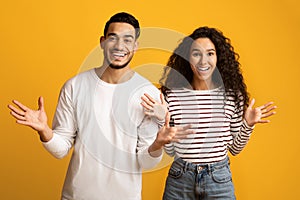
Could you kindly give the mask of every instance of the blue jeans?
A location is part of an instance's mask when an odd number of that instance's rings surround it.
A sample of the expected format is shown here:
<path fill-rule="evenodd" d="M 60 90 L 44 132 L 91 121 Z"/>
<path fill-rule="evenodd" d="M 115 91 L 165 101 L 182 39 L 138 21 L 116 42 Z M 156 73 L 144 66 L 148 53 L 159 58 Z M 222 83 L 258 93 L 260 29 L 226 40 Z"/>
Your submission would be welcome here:
<path fill-rule="evenodd" d="M 176 160 L 171 165 L 167 179 L 164 193 L 163 200 L 229 200 L 235 200 L 234 187 L 232 181 L 232 177 L 229 164 L 229 160 L 227 156 L 227 158 L 223 160 L 216 163 L 211 164 L 199 165 L 191 163 L 184 161 L 180 158 L 176 158 Z"/>

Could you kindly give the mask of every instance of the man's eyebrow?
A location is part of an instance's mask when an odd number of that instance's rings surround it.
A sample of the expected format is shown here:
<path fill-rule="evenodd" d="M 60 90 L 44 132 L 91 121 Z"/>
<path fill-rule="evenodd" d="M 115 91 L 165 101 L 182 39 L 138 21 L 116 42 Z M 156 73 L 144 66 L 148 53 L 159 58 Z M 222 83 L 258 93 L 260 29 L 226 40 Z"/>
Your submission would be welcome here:
<path fill-rule="evenodd" d="M 108 33 L 107 37 L 108 36 L 117 36 L 117 34 L 115 33 Z"/>
<path fill-rule="evenodd" d="M 122 37 L 126 38 L 130 38 L 134 39 L 134 36 L 130 34 L 126 34 L 123 36 Z M 108 33 L 107 36 L 109 37 L 110 36 L 114 36 L 119 37 L 118 34 L 114 33 Z"/>
<path fill-rule="evenodd" d="M 130 34 L 126 34 L 122 37 L 131 38 L 135 39 L 134 38 L 134 36 Z M 108 33 L 107 37 L 108 36 L 119 36 L 115 33 Z"/>
<path fill-rule="evenodd" d="M 130 34 L 125 35 L 123 36 L 128 38 L 129 37 L 134 39 L 134 36 Z"/>

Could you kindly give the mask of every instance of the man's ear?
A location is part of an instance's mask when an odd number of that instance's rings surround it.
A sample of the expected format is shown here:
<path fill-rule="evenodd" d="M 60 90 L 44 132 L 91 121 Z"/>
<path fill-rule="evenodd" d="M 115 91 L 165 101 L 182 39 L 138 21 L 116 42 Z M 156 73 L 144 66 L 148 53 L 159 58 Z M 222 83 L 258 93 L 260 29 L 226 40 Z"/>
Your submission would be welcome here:
<path fill-rule="evenodd" d="M 134 52 L 136 52 L 138 48 L 139 42 L 137 41 L 135 41 L 134 48 Z"/>
<path fill-rule="evenodd" d="M 102 36 L 100 38 L 100 46 L 102 50 L 104 47 L 105 38 L 106 37 Z"/>

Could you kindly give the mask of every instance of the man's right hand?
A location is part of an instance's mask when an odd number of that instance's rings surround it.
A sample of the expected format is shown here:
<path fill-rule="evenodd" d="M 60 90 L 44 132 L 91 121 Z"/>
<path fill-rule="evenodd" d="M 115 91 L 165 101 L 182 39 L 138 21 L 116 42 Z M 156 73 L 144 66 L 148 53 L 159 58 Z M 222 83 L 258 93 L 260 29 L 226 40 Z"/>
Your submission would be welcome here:
<path fill-rule="evenodd" d="M 13 117 L 17 119 L 16 123 L 23 125 L 28 126 L 35 130 L 39 133 L 41 141 L 46 142 L 52 139 L 53 135 L 52 131 L 49 127 L 47 121 L 47 116 L 44 107 L 44 102 L 43 97 L 39 97 L 38 102 L 38 110 L 33 110 L 27 107 L 18 101 L 13 99 L 13 103 L 18 107 L 16 107 L 12 105 L 8 105 L 8 107 L 11 111 L 10 113 Z"/>

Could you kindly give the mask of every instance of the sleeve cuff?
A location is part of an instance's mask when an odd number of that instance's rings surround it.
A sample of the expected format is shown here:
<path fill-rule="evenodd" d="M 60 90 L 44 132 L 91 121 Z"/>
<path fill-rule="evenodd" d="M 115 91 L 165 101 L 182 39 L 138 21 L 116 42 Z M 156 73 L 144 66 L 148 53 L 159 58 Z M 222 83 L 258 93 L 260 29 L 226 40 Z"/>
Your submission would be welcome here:
<path fill-rule="evenodd" d="M 252 126 L 248 125 L 247 121 L 244 119 L 243 121 L 243 125 L 244 124 L 246 129 L 249 130 L 253 130 L 255 127 L 255 125 Z"/>
<path fill-rule="evenodd" d="M 47 147 L 45 146 L 51 146 L 52 143 L 55 143 L 55 140 L 57 140 L 57 136 L 54 132 L 53 134 L 53 136 L 49 141 L 45 142 L 42 142 L 43 146 Z"/>
<path fill-rule="evenodd" d="M 143 157 L 142 158 L 140 161 L 142 162 L 141 165 L 144 169 L 149 169 L 154 167 L 161 161 L 163 154 L 159 155 L 161 156 L 156 157 L 152 157 L 148 151 L 148 148 L 144 148 L 142 152 L 139 153 L 142 155 L 139 155 Z"/>
<path fill-rule="evenodd" d="M 55 157 L 60 159 L 61 158 L 62 158 L 68 153 L 68 149 L 66 148 L 63 140 L 58 135 L 54 133 L 52 139 L 47 142 L 42 142 L 42 144 L 47 151 Z"/>

